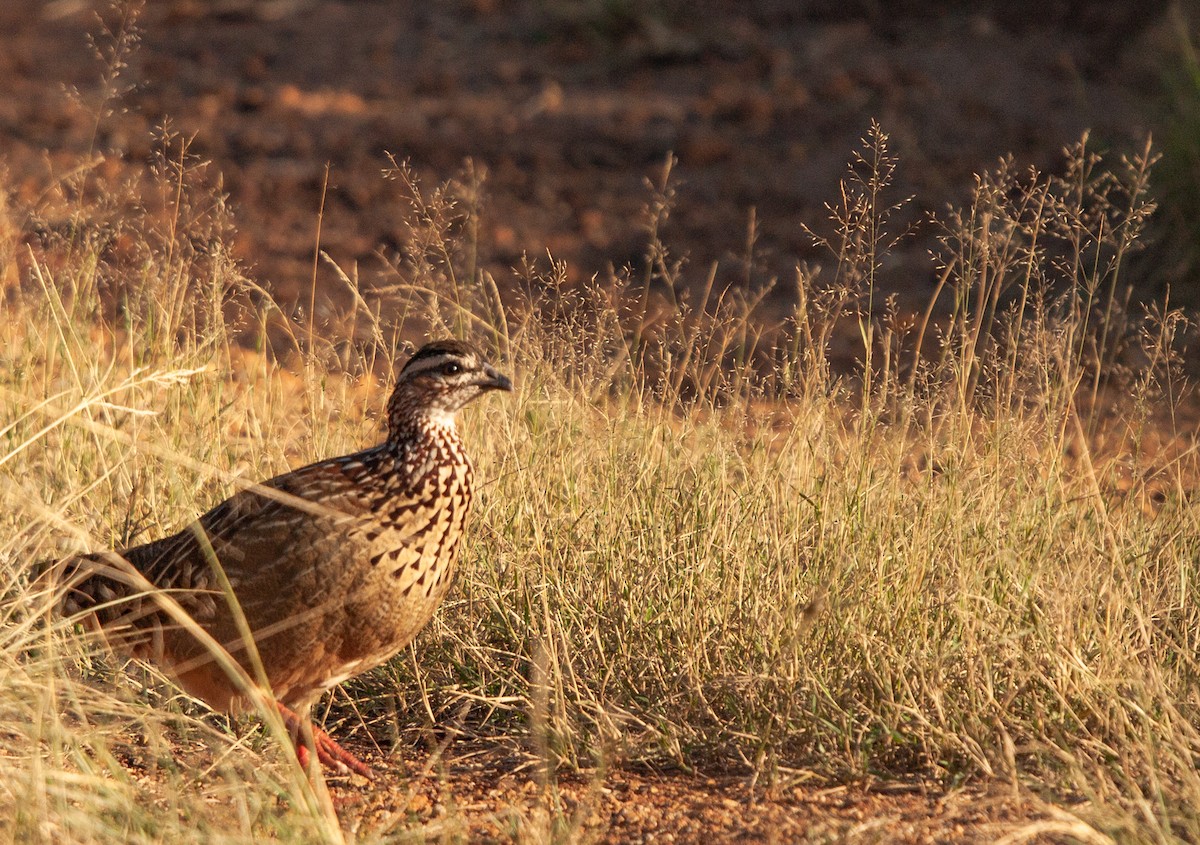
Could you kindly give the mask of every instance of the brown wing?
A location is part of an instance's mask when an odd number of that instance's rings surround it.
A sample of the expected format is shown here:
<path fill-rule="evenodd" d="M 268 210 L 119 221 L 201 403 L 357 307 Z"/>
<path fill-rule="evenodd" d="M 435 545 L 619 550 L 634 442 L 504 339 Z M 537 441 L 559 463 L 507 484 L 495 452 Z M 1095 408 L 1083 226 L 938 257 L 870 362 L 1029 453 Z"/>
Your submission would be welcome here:
<path fill-rule="evenodd" d="M 273 478 L 224 501 L 176 534 L 120 552 L 88 554 L 63 561 L 53 569 L 61 589 L 63 614 L 89 613 L 115 644 L 137 655 L 163 659 L 163 635 L 169 637 L 177 627 L 157 600 L 146 601 L 145 582 L 170 594 L 196 622 L 224 641 L 234 626 L 230 606 L 212 561 L 218 561 L 248 617 L 273 606 L 286 613 L 289 596 L 303 589 L 310 564 L 346 541 L 347 523 L 368 512 L 374 504 L 362 479 L 373 474 L 389 474 L 385 463 L 395 460 L 379 448 L 313 464 Z M 272 620 L 250 620 L 255 629 Z"/>

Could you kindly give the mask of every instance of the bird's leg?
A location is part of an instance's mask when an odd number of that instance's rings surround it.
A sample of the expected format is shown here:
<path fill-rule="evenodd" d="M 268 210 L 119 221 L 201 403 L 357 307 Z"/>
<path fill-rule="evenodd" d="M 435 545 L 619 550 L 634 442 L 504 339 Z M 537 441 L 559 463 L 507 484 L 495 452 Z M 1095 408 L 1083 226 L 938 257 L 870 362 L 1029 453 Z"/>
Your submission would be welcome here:
<path fill-rule="evenodd" d="M 374 774 L 371 768 L 352 754 L 344 749 L 324 731 L 302 717 L 280 702 L 275 702 L 295 746 L 298 759 L 302 767 L 307 768 L 309 761 L 309 748 L 305 740 L 304 729 L 306 725 L 311 728 L 313 744 L 318 760 L 323 766 L 343 773 L 352 772 L 373 780 Z"/>

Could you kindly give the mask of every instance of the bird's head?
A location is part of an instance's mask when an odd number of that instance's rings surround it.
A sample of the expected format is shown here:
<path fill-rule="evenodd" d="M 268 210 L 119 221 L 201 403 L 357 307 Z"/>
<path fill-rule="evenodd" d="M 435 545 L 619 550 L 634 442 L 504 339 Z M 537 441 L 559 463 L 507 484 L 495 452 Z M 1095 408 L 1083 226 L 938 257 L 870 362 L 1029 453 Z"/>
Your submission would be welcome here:
<path fill-rule="evenodd" d="M 490 390 L 512 391 L 512 381 L 489 364 L 479 352 L 469 344 L 455 340 L 439 340 L 425 345 L 415 352 L 400 371 L 388 405 L 389 432 L 394 435 L 410 429 L 413 425 L 430 424 L 453 427 L 455 413 L 472 400 Z"/>

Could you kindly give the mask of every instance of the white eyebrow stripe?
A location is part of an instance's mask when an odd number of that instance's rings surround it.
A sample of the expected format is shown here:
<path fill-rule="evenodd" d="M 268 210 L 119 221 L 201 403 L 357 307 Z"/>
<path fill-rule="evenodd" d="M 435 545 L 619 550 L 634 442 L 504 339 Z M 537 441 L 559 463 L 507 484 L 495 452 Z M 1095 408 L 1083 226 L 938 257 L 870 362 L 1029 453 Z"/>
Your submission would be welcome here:
<path fill-rule="evenodd" d="M 439 367 L 452 357 L 444 353 L 436 356 L 431 356 L 423 358 L 415 362 L 410 362 L 402 371 L 402 376 L 412 376 Z"/>
<path fill-rule="evenodd" d="M 437 355 L 425 357 L 406 365 L 401 372 L 401 378 L 408 378 L 430 370 L 439 368 L 448 361 L 462 361 L 465 370 L 474 368 L 475 364 L 464 356 L 451 353 L 442 353 Z"/>

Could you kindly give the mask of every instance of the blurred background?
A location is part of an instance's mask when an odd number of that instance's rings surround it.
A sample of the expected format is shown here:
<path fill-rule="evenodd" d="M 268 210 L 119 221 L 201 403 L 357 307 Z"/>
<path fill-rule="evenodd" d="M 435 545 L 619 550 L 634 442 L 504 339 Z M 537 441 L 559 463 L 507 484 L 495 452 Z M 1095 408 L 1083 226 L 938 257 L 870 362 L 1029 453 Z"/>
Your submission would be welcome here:
<path fill-rule="evenodd" d="M 1090 131 L 1089 146 L 1113 159 L 1142 149 L 1149 134 L 1163 157 L 1152 180 L 1161 211 L 1132 281 L 1136 297 L 1159 296 L 1170 286 L 1174 302 L 1200 304 L 1200 76 L 1194 52 L 1194 9 L 1178 3 L 1063 0 L 964 3 L 923 0 L 684 2 L 677 0 L 479 0 L 426 3 L 368 0 L 158 0 L 143 6 L 83 0 L 8 0 L 0 6 L 0 158 L 15 205 L 35 207 L 50 185 L 92 152 L 103 154 L 109 178 L 146 169 L 163 126 L 182 137 L 234 208 L 236 256 L 282 305 L 308 303 L 319 221 L 320 248 L 367 289 L 395 282 L 395 256 L 411 247 L 404 221 L 410 198 L 382 176 L 392 154 L 429 188 L 452 178 L 479 213 L 470 248 L 503 289 L 524 259 L 564 261 L 568 285 L 646 265 L 648 211 L 669 155 L 674 154 L 672 207 L 659 235 L 700 285 L 716 263 L 715 286 L 766 295 L 781 311 L 793 303 L 795 266 L 832 260 L 807 229 L 830 235 L 828 203 L 836 203 L 849 160 L 876 119 L 899 162 L 888 199 L 914 198 L 897 212 L 895 230 L 905 233 L 881 267 L 881 286 L 905 308 L 922 308 L 937 279 L 930 257 L 938 231 L 927 219 L 969 198 L 975 176 L 1011 153 L 1016 165 L 1053 172 L 1064 165 L 1063 148 Z M 317 317 L 341 296 L 329 264 L 317 268 Z"/>

